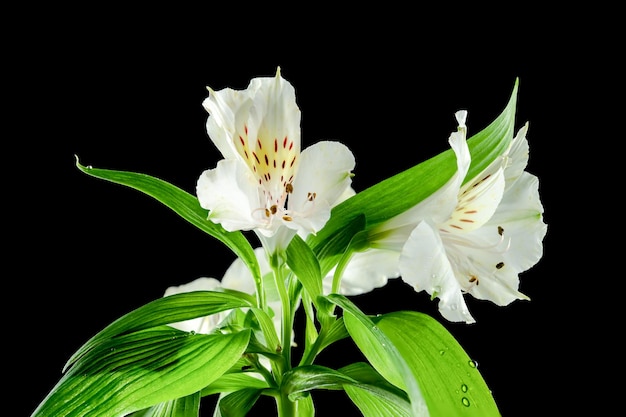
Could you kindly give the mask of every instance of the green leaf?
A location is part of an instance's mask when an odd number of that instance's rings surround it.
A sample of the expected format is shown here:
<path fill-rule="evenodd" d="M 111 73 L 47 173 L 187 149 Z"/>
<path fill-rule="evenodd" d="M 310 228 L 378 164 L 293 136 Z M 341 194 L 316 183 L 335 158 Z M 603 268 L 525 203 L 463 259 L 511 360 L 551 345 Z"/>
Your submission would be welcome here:
<path fill-rule="evenodd" d="M 376 325 L 393 343 L 405 360 L 412 374 L 419 383 L 432 417 L 442 416 L 463 415 L 481 417 L 500 416 L 499 410 L 489 389 L 473 361 L 452 335 L 436 320 L 425 314 L 412 311 L 401 311 L 383 315 L 375 318 Z"/>
<path fill-rule="evenodd" d="M 242 372 L 233 372 L 231 373 L 225 373 L 209 385 L 202 389 L 201 395 L 204 396 L 211 395 L 223 392 L 230 392 L 240 390 L 244 388 L 252 388 L 262 390 L 270 387 L 266 381 Z"/>
<path fill-rule="evenodd" d="M 232 291 L 227 292 L 209 291 L 198 291 L 176 294 L 155 300 L 121 317 L 109 325 L 89 340 L 73 355 L 65 366 L 65 370 L 94 347 L 110 338 L 123 334 L 162 325 L 170 324 L 185 320 L 209 315 L 236 308 L 252 306 L 254 301 L 249 294 Z"/>
<path fill-rule="evenodd" d="M 366 225 L 366 218 L 362 215 L 357 215 L 346 222 L 339 232 L 324 240 L 320 240 L 311 235 L 307 238 L 307 242 L 317 257 L 319 261 L 321 269 L 321 275 L 324 276 L 334 267 L 350 245 L 354 236 L 365 229 Z"/>
<path fill-rule="evenodd" d="M 208 220 L 208 211 L 201 207 L 196 197 L 177 187 L 165 181 L 145 174 L 123 171 L 99 169 L 81 165 L 76 156 L 76 166 L 83 172 L 91 176 L 135 189 L 154 198 L 172 210 L 181 217 L 193 225 L 222 242 L 247 264 L 256 282 L 260 284 L 261 278 L 259 265 L 251 245 L 241 232 L 228 232 L 223 227 Z"/>
<path fill-rule="evenodd" d="M 348 333 L 344 323 L 343 317 L 340 317 L 333 322 L 330 326 L 328 330 L 325 334 L 322 343 L 320 344 L 319 351 L 321 351 L 330 345 L 349 336 L 349 333 Z"/>
<path fill-rule="evenodd" d="M 280 390 L 287 394 L 292 401 L 309 395 L 309 391 L 316 389 L 342 390 L 345 383 L 357 383 L 357 381 L 345 375 L 340 372 L 323 366 L 315 365 L 307 365 L 294 368 L 284 374 Z"/>
<path fill-rule="evenodd" d="M 443 186 L 456 171 L 456 158 L 453 150 L 449 149 L 406 170 L 382 181 L 360 192 L 333 208 L 331 217 L 322 230 L 308 239 L 315 252 L 317 248 L 325 246 L 343 232 L 343 228 L 356 216 L 365 215 L 368 229 L 389 219 L 411 208 Z M 468 139 L 468 144 L 472 158 L 471 165 L 466 179 L 471 178 L 479 173 L 507 148 L 514 135 L 514 124 L 518 84 L 516 79 L 509 101 L 501 114 L 486 128 Z"/>
<path fill-rule="evenodd" d="M 95 417 L 109 417 L 120 416 L 178 398 L 196 393 L 227 371 L 239 358 L 246 348 L 250 335 L 248 330 L 233 334 L 217 334 L 207 335 L 182 332 L 167 326 L 162 326 L 128 334 L 107 340 L 85 353 L 64 376 L 35 411 L 32 417 L 63 417 L 88 415 Z"/>
<path fill-rule="evenodd" d="M 245 388 L 226 395 L 220 399 L 219 404 L 220 412 L 222 417 L 245 417 L 256 402 L 261 394 L 261 390 L 254 388 Z"/>
<path fill-rule="evenodd" d="M 411 412 L 414 417 L 429 416 L 425 400 L 420 390 L 420 386 L 414 376 L 407 372 L 408 364 L 403 356 L 391 341 L 370 318 L 363 313 L 349 300 L 345 296 L 337 294 L 330 294 L 326 298 L 343 309 L 344 322 L 351 337 L 371 364 L 386 380 L 407 393 L 411 404 Z"/>
<path fill-rule="evenodd" d="M 260 309 L 256 308 L 250 308 L 256 318 L 260 327 L 265 338 L 266 347 L 270 349 L 273 353 L 275 350 L 281 344 L 276 333 L 276 329 L 274 323 L 272 319 L 267 313 Z"/>
<path fill-rule="evenodd" d="M 198 417 L 200 405 L 200 394 L 197 392 L 190 395 L 165 402 L 164 402 L 143 410 L 131 413 L 128 417 Z"/>
<path fill-rule="evenodd" d="M 318 296 L 322 294 L 322 282 L 320 266 L 316 257 L 309 246 L 296 234 L 291 241 L 286 251 L 287 259 L 287 264 L 297 277 L 314 302 Z"/>
<path fill-rule="evenodd" d="M 410 403 L 406 400 L 402 400 L 394 396 L 387 391 L 379 389 L 376 387 L 364 385 L 345 385 L 345 391 L 351 400 L 359 409 L 364 417 L 378 417 L 383 416 L 406 417 L 413 417 Z"/>
<path fill-rule="evenodd" d="M 354 393 L 350 397 L 366 417 L 387 415 L 412 417 L 411 406 L 405 393 L 390 384 L 386 381 L 367 364 L 359 364 L 354 366 L 345 367 L 338 371 L 320 365 L 308 365 L 295 368 L 285 374 L 281 389 L 292 401 L 298 401 L 309 396 L 310 391 L 317 389 L 336 390 L 343 390 Z M 381 409 L 392 413 L 380 414 Z M 362 381 L 351 376 L 363 377 Z"/>

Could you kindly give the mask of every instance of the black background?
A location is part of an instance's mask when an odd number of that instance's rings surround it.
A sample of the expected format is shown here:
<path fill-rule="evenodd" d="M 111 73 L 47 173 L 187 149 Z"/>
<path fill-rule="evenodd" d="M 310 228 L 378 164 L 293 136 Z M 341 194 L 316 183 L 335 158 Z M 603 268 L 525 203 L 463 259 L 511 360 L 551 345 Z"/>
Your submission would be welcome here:
<path fill-rule="evenodd" d="M 440 31 L 419 29 L 428 19 L 398 24 L 391 18 L 385 30 L 375 18 L 349 30 L 341 19 L 323 18 L 306 34 L 295 20 L 244 23 L 226 14 L 170 16 L 165 8 L 153 14 L 89 10 L 49 22 L 38 38 L 15 50 L 11 79 L 20 92 L 8 116 L 18 127 L 11 135 L 19 149 L 10 149 L 13 169 L 7 178 L 15 212 L 6 216 L 8 229 L 18 230 L 6 255 L 9 263 L 20 267 L 9 274 L 7 301 L 27 300 L 13 309 L 19 366 L 15 371 L 20 396 L 26 394 L 16 415 L 30 414 L 59 379 L 65 360 L 89 338 L 118 317 L 163 295 L 165 289 L 206 275 L 220 278 L 234 257 L 229 250 L 141 192 L 86 176 L 75 167 L 75 154 L 85 166 L 141 172 L 158 177 L 193 193 L 197 177 L 221 158 L 205 132 L 206 113 L 202 106 L 208 87 L 244 89 L 252 77 L 274 75 L 277 66 L 294 86 L 302 117 L 302 146 L 329 138 L 347 144 L 357 158 L 353 186 L 358 192 L 447 148 L 448 134 L 457 127 L 453 112 L 467 108 L 469 135 L 487 126 L 504 109 L 516 79 L 520 77 L 516 130 L 529 120 L 530 161 L 526 170 L 538 176 L 548 229 L 542 261 L 521 276 L 521 290 L 532 299 L 502 307 L 468 298 L 468 306 L 478 323 L 472 325 L 445 323 L 425 293 L 415 293 L 399 279 L 352 301 L 369 314 L 407 309 L 425 312 L 442 321 L 476 362 L 505 417 L 606 403 L 591 393 L 596 385 L 582 382 L 581 375 L 590 366 L 580 348 L 586 337 L 579 330 L 589 324 L 594 294 L 580 291 L 589 277 L 580 264 L 590 258 L 584 248 L 572 248 L 571 227 L 585 222 L 584 179 L 595 175 L 569 153 L 575 144 L 587 139 L 577 126 L 590 116 L 588 95 L 596 93 L 603 79 L 585 69 L 584 62 L 604 66 L 607 53 L 595 47 L 598 43 L 574 31 L 550 28 L 549 22 L 532 22 L 502 15 L 499 24 L 479 36 L 475 27 L 454 13 L 444 17 Z M 314 392 L 320 416 L 346 406 L 345 416 L 358 415 L 342 392 Z M 331 346 L 320 358 L 322 364 L 340 366 L 356 360 L 360 354 L 348 341 Z M 264 399 L 250 416 L 272 411 L 273 402 Z M 589 140 L 578 157 L 583 159 L 595 142 Z M 212 415 L 207 400 L 203 415 Z"/>

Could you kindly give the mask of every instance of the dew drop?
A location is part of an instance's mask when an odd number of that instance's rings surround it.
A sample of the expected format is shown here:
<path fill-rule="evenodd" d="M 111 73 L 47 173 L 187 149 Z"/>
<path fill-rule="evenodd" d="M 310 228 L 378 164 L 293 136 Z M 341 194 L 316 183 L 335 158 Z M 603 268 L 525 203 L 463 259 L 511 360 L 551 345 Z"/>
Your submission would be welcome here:
<path fill-rule="evenodd" d="M 444 351 L 443 349 L 439 351 L 439 354 L 443 356 L 445 353 L 445 349 Z"/>
<path fill-rule="evenodd" d="M 461 401 L 464 406 L 469 407 L 470 405 L 470 404 L 469 400 L 465 397 L 463 397 Z"/>
<path fill-rule="evenodd" d="M 473 360 L 469 360 L 468 362 L 469 366 L 473 368 L 477 368 L 478 364 L 477 362 Z"/>
<path fill-rule="evenodd" d="M 189 335 L 193 335 L 192 336 L 196 334 L 197 333 L 193 330 L 192 329 L 189 333 L 191 334 Z"/>
<path fill-rule="evenodd" d="M 461 387 L 461 389 L 464 393 L 468 391 L 468 388 L 466 384 L 462 384 Z"/>

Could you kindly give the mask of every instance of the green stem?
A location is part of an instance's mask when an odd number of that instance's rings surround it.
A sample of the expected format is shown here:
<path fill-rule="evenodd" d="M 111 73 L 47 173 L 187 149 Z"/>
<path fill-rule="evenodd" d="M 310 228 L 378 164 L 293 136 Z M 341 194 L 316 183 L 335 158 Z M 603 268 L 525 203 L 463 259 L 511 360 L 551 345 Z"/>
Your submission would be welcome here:
<path fill-rule="evenodd" d="M 297 409 L 296 407 L 296 403 L 290 400 L 287 395 L 281 392 L 279 396 L 276 397 L 277 409 L 278 413 L 278 417 L 296 417 L 296 413 Z"/>
<path fill-rule="evenodd" d="M 322 328 L 313 345 L 308 351 L 306 355 L 300 360 L 299 366 L 311 365 L 314 361 L 320 351 L 320 347 L 326 336 L 327 332 L 325 328 Z"/>
<path fill-rule="evenodd" d="M 282 309 L 281 332 L 282 336 L 282 351 L 281 353 L 284 359 L 285 367 L 282 372 L 291 369 L 291 335 L 292 330 L 291 309 L 291 305 L 285 282 L 285 278 L 283 274 L 284 268 L 283 264 L 274 264 L 272 261 L 272 267 L 274 271 L 275 282 L 278 290 L 281 301 Z M 282 375 L 278 377 L 279 381 L 282 380 Z"/>

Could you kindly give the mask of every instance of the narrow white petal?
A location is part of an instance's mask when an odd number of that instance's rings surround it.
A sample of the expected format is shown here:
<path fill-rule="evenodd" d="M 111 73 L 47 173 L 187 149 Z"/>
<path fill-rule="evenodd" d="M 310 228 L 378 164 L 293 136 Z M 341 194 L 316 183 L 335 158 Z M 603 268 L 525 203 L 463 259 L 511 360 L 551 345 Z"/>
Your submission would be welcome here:
<path fill-rule="evenodd" d="M 507 165 L 505 169 L 506 187 L 510 187 L 524 171 L 527 166 L 529 158 L 529 146 L 526 136 L 529 124 L 527 122 L 523 127 L 519 129 L 517 134 L 513 139 L 511 143 L 510 148 L 507 154 Z"/>
<path fill-rule="evenodd" d="M 496 210 L 504 192 L 505 183 L 504 176 L 504 172 L 501 166 L 503 160 L 499 159 L 471 181 L 463 185 L 458 195 L 458 200 L 454 210 L 450 215 L 449 219 L 439 225 L 440 229 L 452 232 L 467 232 L 479 228 L 488 221 Z"/>

